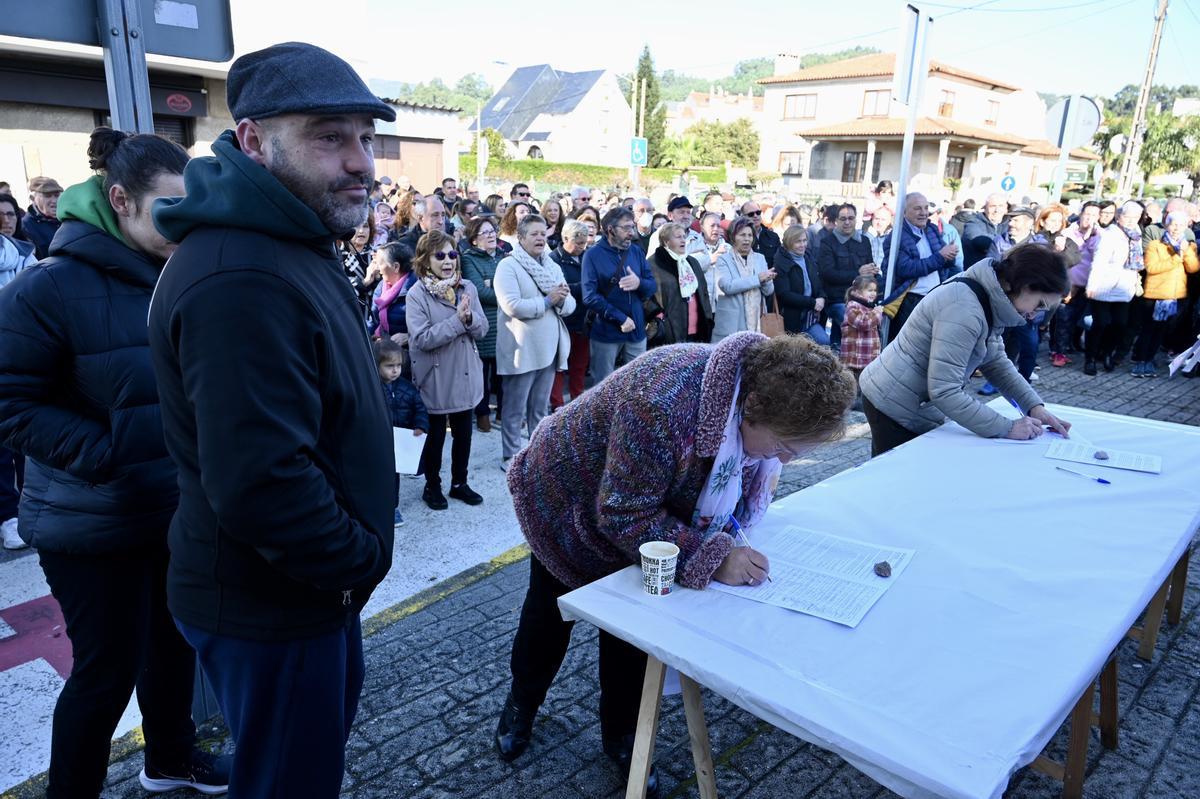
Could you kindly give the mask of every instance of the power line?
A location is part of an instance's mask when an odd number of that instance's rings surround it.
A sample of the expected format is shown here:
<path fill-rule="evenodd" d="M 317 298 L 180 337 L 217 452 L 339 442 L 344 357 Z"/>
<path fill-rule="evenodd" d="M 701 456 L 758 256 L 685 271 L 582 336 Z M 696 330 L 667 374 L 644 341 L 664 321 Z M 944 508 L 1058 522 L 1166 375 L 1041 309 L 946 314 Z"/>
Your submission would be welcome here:
<path fill-rule="evenodd" d="M 1086 7 L 1108 2 L 1108 0 L 1085 0 L 1085 2 L 1057 6 L 1043 7 L 1003 8 L 987 8 L 985 13 L 1039 13 L 1049 11 L 1068 10 Z M 922 3 L 926 7 L 955 9 L 958 11 L 983 10 L 978 7 L 962 7 L 949 4 L 933 3 Z"/>

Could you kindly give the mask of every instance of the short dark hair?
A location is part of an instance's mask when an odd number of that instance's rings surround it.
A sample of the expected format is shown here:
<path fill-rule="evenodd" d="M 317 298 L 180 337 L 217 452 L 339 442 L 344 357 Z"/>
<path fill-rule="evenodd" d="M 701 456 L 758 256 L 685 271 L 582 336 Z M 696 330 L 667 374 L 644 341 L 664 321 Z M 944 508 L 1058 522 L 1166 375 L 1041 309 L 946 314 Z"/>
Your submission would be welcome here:
<path fill-rule="evenodd" d="M 994 265 L 997 277 L 1010 296 L 1016 296 L 1026 289 L 1035 292 L 1064 296 L 1070 291 L 1070 281 L 1065 260 L 1059 252 L 1041 243 L 1030 242 L 1013 247 Z"/>
<path fill-rule="evenodd" d="M 972 210 L 976 208 L 976 201 L 972 198 L 968 198 L 963 202 L 962 207 L 965 209 Z"/>
<path fill-rule="evenodd" d="M 0 204 L 7 203 L 11 205 L 14 213 L 16 214 L 16 227 L 14 233 L 14 238 L 22 239 L 22 233 L 21 224 L 23 212 L 17 200 L 10 193 L 0 193 Z"/>
<path fill-rule="evenodd" d="M 634 215 L 632 211 L 624 206 L 618 205 L 604 214 L 600 222 L 601 231 L 606 235 L 609 233 L 610 229 L 616 227 L 625 219 L 634 220 Z"/>
<path fill-rule="evenodd" d="M 1101 206 L 1100 202 L 1093 200 L 1088 200 L 1081 205 L 1080 213 L 1090 207 L 1094 207 L 1100 210 Z"/>
<path fill-rule="evenodd" d="M 524 189 L 528 190 L 529 186 L 524 183 L 517 183 L 513 185 L 510 191 L 510 199 L 516 197 L 518 189 Z"/>
<path fill-rule="evenodd" d="M 373 341 L 372 346 L 375 361 L 377 366 L 381 366 L 384 362 L 392 360 L 403 360 L 404 354 L 403 347 L 389 337 L 384 337 Z"/>
<path fill-rule="evenodd" d="M 848 209 L 852 211 L 857 218 L 858 211 L 855 205 L 851 203 L 847 202 L 837 207 L 837 213 L 835 214 L 835 218 L 840 215 L 842 211 Z"/>
<path fill-rule="evenodd" d="M 727 241 L 731 244 L 733 244 L 738 233 L 744 228 L 749 227 L 753 229 L 753 223 L 752 219 L 746 216 L 739 216 L 730 223 L 726 232 Z"/>
<path fill-rule="evenodd" d="M 93 129 L 87 151 L 90 167 L 104 176 L 104 186 L 106 193 L 115 185 L 121 185 L 137 205 L 151 189 L 158 177 L 165 173 L 177 175 L 182 174 L 189 159 L 187 152 L 173 141 L 153 134 L 130 134 L 102 126 Z"/>
<path fill-rule="evenodd" d="M 499 234 L 499 226 L 494 216 L 488 215 L 486 216 L 477 216 L 472 218 L 465 224 L 463 234 L 463 239 L 468 246 L 473 246 L 474 240 L 479 236 L 480 230 L 485 224 L 491 226 L 496 233 Z"/>
<path fill-rule="evenodd" d="M 443 188 L 447 186 L 448 183 L 457 183 L 456 179 L 452 177 L 447 177 L 442 179 L 441 185 Z"/>
<path fill-rule="evenodd" d="M 411 247 L 404 243 L 397 241 L 386 243 L 379 251 L 383 253 L 389 263 L 395 264 L 400 272 L 405 273 L 411 271 L 414 253 Z"/>
<path fill-rule="evenodd" d="M 875 191 L 877 194 L 885 189 L 889 191 L 893 191 L 893 183 L 889 180 L 880 180 L 877 185 Z"/>
<path fill-rule="evenodd" d="M 831 222 L 835 222 L 837 218 L 840 208 L 839 204 L 828 204 L 823 211 L 823 215 L 825 219 Z"/>

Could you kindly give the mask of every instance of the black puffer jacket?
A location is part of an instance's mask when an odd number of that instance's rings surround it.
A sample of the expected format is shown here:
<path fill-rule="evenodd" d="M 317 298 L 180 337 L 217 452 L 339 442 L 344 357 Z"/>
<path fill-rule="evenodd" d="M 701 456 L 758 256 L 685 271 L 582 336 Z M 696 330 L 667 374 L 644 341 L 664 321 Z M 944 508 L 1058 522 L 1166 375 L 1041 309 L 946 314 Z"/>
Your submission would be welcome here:
<path fill-rule="evenodd" d="M 22 272 L 0 295 L 0 441 L 28 458 L 19 519 L 20 535 L 36 548 L 59 552 L 96 553 L 163 544 L 178 497 L 175 468 L 165 448 L 157 391 L 148 348 L 147 313 L 160 266 L 89 223 L 71 220 L 64 222 L 50 245 L 50 258 Z"/>

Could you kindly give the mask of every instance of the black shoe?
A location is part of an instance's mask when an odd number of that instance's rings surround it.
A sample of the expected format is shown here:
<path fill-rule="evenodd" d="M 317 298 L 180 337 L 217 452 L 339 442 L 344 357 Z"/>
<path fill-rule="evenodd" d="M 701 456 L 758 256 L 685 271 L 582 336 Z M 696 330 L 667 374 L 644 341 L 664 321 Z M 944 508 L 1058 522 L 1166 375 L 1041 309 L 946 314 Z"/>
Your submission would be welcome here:
<path fill-rule="evenodd" d="M 1095 376 L 1097 373 L 1097 365 L 1095 360 L 1091 358 L 1087 358 L 1085 361 L 1084 370 L 1084 374 L 1090 376 Z"/>
<path fill-rule="evenodd" d="M 429 508 L 433 510 L 444 510 L 448 508 L 448 503 L 439 486 L 435 486 L 427 484 L 423 492 L 422 498 Z"/>
<path fill-rule="evenodd" d="M 149 792 L 158 793 L 174 790 L 178 788 L 190 788 L 206 795 L 215 795 L 227 793 L 232 759 L 228 756 L 218 757 L 202 751 L 194 750 L 188 763 L 168 768 L 161 768 L 147 761 L 139 777 L 142 787 Z"/>
<path fill-rule="evenodd" d="M 510 693 L 506 698 L 495 733 L 495 744 L 500 757 L 506 762 L 511 762 L 522 754 L 528 747 L 531 741 L 533 721 L 537 711 L 527 712 L 518 706 Z"/>
<path fill-rule="evenodd" d="M 459 500 L 469 505 L 474 506 L 482 504 L 484 500 L 482 496 L 473 490 L 465 482 L 463 484 L 451 487 L 448 496 Z"/>
<path fill-rule="evenodd" d="M 621 772 L 624 780 L 628 781 L 635 737 L 632 733 L 618 739 L 602 738 L 602 746 L 605 753 L 616 765 Z M 657 799 L 659 787 L 656 769 L 652 763 L 647 782 L 646 791 L 646 799 Z"/>
<path fill-rule="evenodd" d="M 1111 354 L 1104 358 L 1103 363 L 1103 368 L 1105 372 L 1111 373 L 1116 367 L 1116 362 Z"/>

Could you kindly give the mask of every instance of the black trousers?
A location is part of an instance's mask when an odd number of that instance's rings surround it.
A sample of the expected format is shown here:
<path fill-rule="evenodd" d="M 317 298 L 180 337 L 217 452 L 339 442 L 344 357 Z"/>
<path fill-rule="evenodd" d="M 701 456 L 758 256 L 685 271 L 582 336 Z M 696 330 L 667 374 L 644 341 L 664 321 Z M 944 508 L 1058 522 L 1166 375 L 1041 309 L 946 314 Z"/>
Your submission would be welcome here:
<path fill-rule="evenodd" d="M 453 440 L 451 450 L 451 485 L 460 485 L 467 482 L 471 446 L 473 411 L 468 410 L 450 414 L 429 414 L 430 428 L 426 438 L 422 454 L 422 473 L 426 478 L 427 485 L 441 487 L 441 469 L 447 424 L 449 424 Z"/>
<path fill-rule="evenodd" d="M 168 555 L 165 543 L 161 550 L 97 554 L 68 554 L 39 551 L 41 565 L 52 593 L 62 610 L 73 652 L 73 669 L 59 696 L 54 712 L 47 798 L 93 799 L 99 795 L 106 776 L 112 734 L 136 687 L 146 743 L 146 759 L 158 768 L 171 770 L 188 763 L 196 734 L 191 712 L 196 655 L 177 630 L 166 606 L 166 571 Z"/>
<path fill-rule="evenodd" d="M 919 435 L 904 427 L 890 417 L 879 411 L 864 395 L 862 401 L 863 411 L 870 427 L 872 440 L 871 455 L 875 457 L 885 453 L 915 438 Z"/>
<path fill-rule="evenodd" d="M 901 329 L 925 295 L 915 294 L 910 290 L 904 297 L 899 308 L 889 324 L 888 341 L 889 343 L 897 339 Z"/>
<path fill-rule="evenodd" d="M 1093 322 L 1087 336 L 1086 347 L 1086 355 L 1088 359 L 1099 361 L 1113 354 L 1121 345 L 1129 325 L 1130 302 L 1111 302 L 1092 300 L 1090 306 Z"/>
<path fill-rule="evenodd" d="M 0 522 L 17 517 L 20 494 L 23 482 L 24 462 L 24 456 L 4 448 L 0 448 Z"/>
<path fill-rule="evenodd" d="M 490 358 L 481 358 L 484 391 L 483 397 L 475 410 L 476 416 L 490 416 L 490 397 L 494 392 L 496 399 L 496 415 L 499 419 L 502 409 L 503 381 L 497 371 L 497 364 L 495 356 Z"/>
<path fill-rule="evenodd" d="M 530 581 L 513 647 L 511 663 L 513 697 L 521 708 L 532 711 L 540 707 L 563 661 L 569 644 L 573 622 L 563 621 L 556 600 L 570 590 L 550 573 L 534 555 L 530 557 Z M 601 734 L 604 739 L 616 739 L 635 732 L 647 654 L 602 630 L 599 634 L 599 665 Z"/>
<path fill-rule="evenodd" d="M 1167 335 L 1179 320 L 1178 314 L 1170 320 L 1154 321 L 1153 316 L 1156 300 L 1142 298 L 1133 299 L 1131 315 L 1137 319 L 1139 332 L 1132 351 L 1132 359 L 1137 362 L 1150 362 L 1154 360 Z"/>

